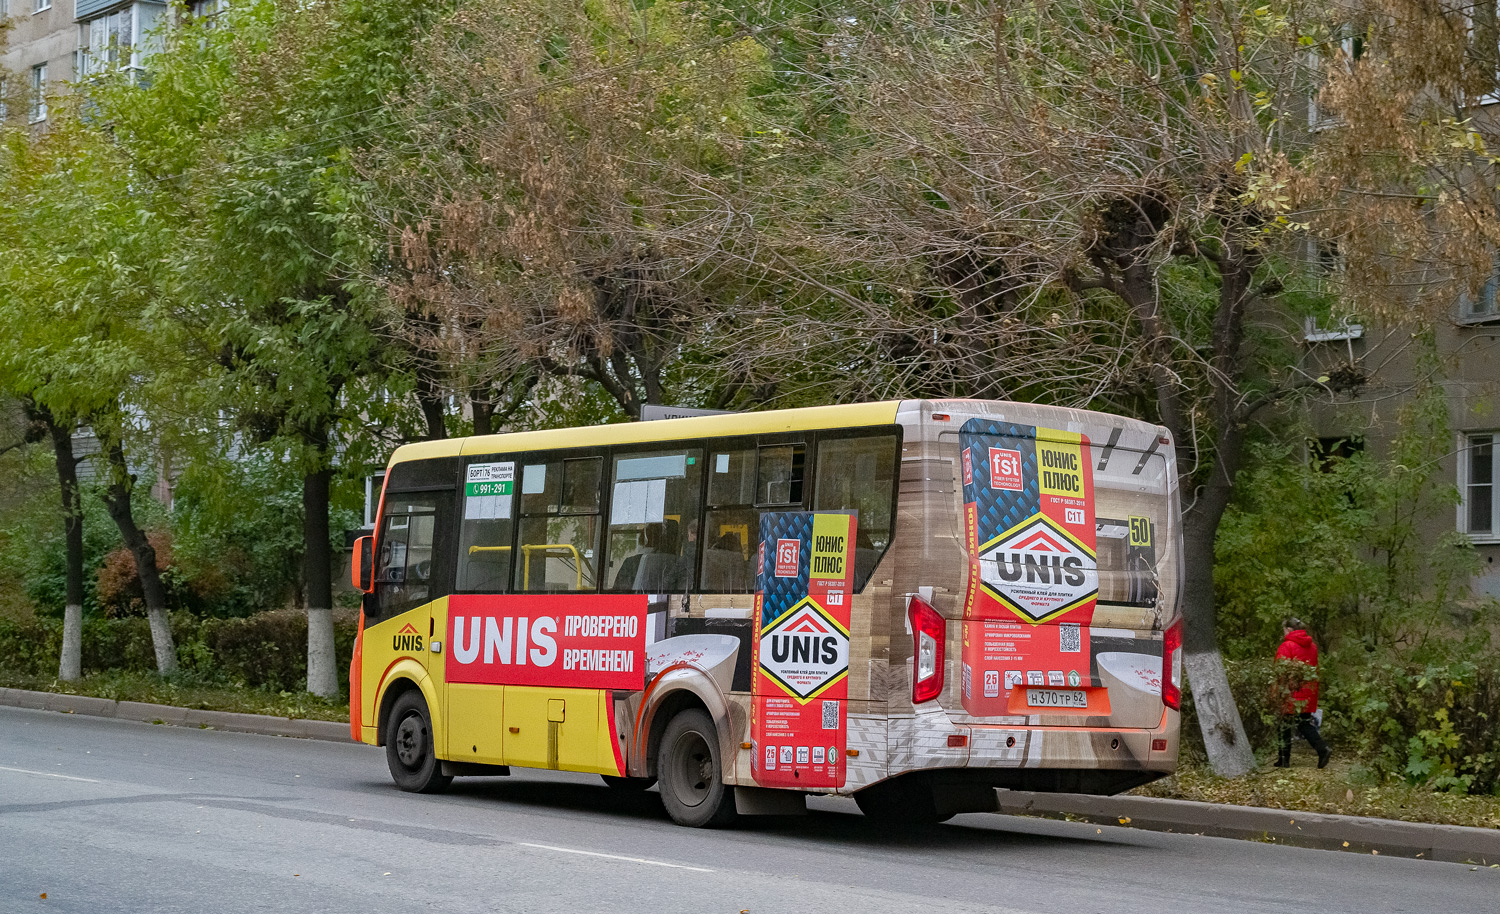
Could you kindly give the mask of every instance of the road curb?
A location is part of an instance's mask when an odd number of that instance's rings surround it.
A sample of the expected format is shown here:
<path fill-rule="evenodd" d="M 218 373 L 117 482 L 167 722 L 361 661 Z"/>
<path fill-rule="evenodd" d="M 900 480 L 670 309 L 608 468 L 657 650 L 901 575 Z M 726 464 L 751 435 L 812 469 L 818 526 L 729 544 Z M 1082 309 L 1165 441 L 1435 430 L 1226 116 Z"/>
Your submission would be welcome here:
<path fill-rule="evenodd" d="M 349 725 L 345 723 L 185 708 L 156 704 L 8 688 L 0 688 L 0 706 L 23 708 L 177 726 L 339 742 L 351 742 Z"/>
<path fill-rule="evenodd" d="M 1095 824 L 1252 840 L 1296 846 L 1484 865 L 1500 863 L 1500 829 L 1455 826 L 1135 796 L 1104 797 L 1068 794 L 1048 794 L 1001 790 L 999 795 L 1002 814 L 1085 821 Z"/>

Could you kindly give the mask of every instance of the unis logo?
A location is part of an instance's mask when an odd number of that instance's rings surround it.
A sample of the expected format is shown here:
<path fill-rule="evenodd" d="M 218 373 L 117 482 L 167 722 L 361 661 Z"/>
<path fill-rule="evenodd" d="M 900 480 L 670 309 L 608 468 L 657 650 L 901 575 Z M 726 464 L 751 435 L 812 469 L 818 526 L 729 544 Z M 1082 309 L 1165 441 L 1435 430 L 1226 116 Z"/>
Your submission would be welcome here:
<path fill-rule="evenodd" d="M 1097 595 L 1098 578 L 1095 554 L 1047 516 L 1037 514 L 981 547 L 981 582 L 986 591 L 1022 618 L 1034 623 L 1045 621 L 1084 604 Z"/>
<path fill-rule="evenodd" d="M 418 631 L 411 623 L 408 623 L 393 636 L 393 649 L 399 652 L 412 651 L 419 652 L 423 650 L 423 640 Z"/>
<path fill-rule="evenodd" d="M 812 599 L 804 598 L 761 632 L 758 659 L 762 670 L 800 703 L 804 705 L 848 674 L 849 635 L 846 629 L 830 616 Z"/>

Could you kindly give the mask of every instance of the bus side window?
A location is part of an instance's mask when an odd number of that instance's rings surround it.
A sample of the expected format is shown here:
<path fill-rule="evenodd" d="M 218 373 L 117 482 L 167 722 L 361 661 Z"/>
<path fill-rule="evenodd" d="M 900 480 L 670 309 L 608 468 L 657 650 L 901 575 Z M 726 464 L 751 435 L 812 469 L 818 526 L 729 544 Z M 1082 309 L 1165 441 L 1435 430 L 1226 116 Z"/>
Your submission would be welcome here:
<path fill-rule="evenodd" d="M 760 446 L 758 455 L 757 482 L 755 504 L 766 506 L 796 506 L 802 503 L 805 465 L 805 447 L 799 444 Z"/>
<path fill-rule="evenodd" d="M 760 515 L 766 510 L 800 510 L 803 497 L 806 448 L 801 444 L 775 444 L 766 446 L 711 451 L 709 463 L 708 508 L 705 514 L 704 557 L 700 591 L 707 593 L 742 593 L 755 591 L 755 561 L 759 546 Z"/>
<path fill-rule="evenodd" d="M 420 606 L 447 593 L 445 562 L 451 540 L 446 531 L 451 492 L 387 493 L 374 577 L 374 608 L 379 618 L 385 618 Z"/>
<path fill-rule="evenodd" d="M 616 456 L 614 460 L 605 588 L 610 591 L 660 594 L 681 593 L 691 588 L 697 559 L 702 450 L 691 448 Z"/>
<path fill-rule="evenodd" d="M 759 518 L 754 506 L 756 491 L 756 448 L 711 450 L 708 464 L 708 505 L 705 515 L 703 564 L 700 591 L 707 593 L 744 593 L 755 590 L 755 577 L 753 563 L 754 543 L 758 542 Z"/>
<path fill-rule="evenodd" d="M 459 544 L 457 591 L 473 593 L 502 593 L 507 590 L 513 565 L 513 543 L 517 464 L 513 461 L 496 461 L 492 458 L 482 458 L 473 462 L 466 468 L 465 491 L 461 506 L 462 519 Z"/>
<path fill-rule="evenodd" d="M 602 456 L 534 462 L 521 467 L 521 513 L 513 585 L 517 592 L 595 591 L 596 554 L 599 547 Z"/>
<path fill-rule="evenodd" d="M 893 497 L 898 463 L 896 437 L 890 434 L 842 438 L 823 438 L 818 443 L 813 511 L 851 511 L 856 517 L 854 588 L 862 589 L 891 540 L 894 510 Z"/>

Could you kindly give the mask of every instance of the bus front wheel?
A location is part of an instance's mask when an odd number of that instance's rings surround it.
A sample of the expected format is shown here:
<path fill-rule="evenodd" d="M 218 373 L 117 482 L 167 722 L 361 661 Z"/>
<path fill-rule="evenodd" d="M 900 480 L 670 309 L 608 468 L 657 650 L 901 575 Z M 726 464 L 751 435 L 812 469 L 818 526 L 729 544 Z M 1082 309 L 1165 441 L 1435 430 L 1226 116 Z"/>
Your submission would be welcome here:
<path fill-rule="evenodd" d="M 678 713 L 667 725 L 657 757 L 657 772 L 663 803 L 669 815 L 676 824 L 691 827 L 722 826 L 731 823 L 737 816 L 732 788 L 724 783 L 716 728 L 708 714 L 701 709 L 691 708 Z"/>
<path fill-rule="evenodd" d="M 400 696 L 393 705 L 388 718 L 386 751 L 389 769 L 397 786 L 404 791 L 424 793 L 435 793 L 444 791 L 452 781 L 452 777 L 443 775 L 436 755 L 429 712 L 420 692 L 413 689 Z"/>

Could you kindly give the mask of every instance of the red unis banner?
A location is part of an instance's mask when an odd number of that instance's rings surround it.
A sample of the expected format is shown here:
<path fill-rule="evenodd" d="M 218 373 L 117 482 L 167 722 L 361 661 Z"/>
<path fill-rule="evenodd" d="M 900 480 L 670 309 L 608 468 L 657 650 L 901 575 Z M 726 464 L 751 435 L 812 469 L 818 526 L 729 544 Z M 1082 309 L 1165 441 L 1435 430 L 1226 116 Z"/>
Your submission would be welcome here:
<path fill-rule="evenodd" d="M 1061 698 L 1081 702 L 1073 708 L 1095 710 L 1090 675 L 1089 629 L 1098 593 L 1095 504 L 1089 440 L 1083 434 L 970 419 L 960 432 L 964 466 L 965 531 L 971 566 L 963 628 L 962 703 L 976 717 L 1030 712 L 1031 688 L 1069 690 Z"/>
<path fill-rule="evenodd" d="M 630 690 L 644 689 L 646 595 L 455 595 L 449 598 L 449 631 L 445 673 L 449 683 L 466 683 Z"/>
<path fill-rule="evenodd" d="M 752 736 L 754 755 L 752 774 L 757 784 L 775 787 L 840 787 L 846 780 L 847 709 L 850 613 L 856 522 L 852 515 L 794 512 L 766 513 L 761 518 L 762 543 L 775 543 L 773 556 L 763 555 L 758 578 L 754 665 Z"/>

